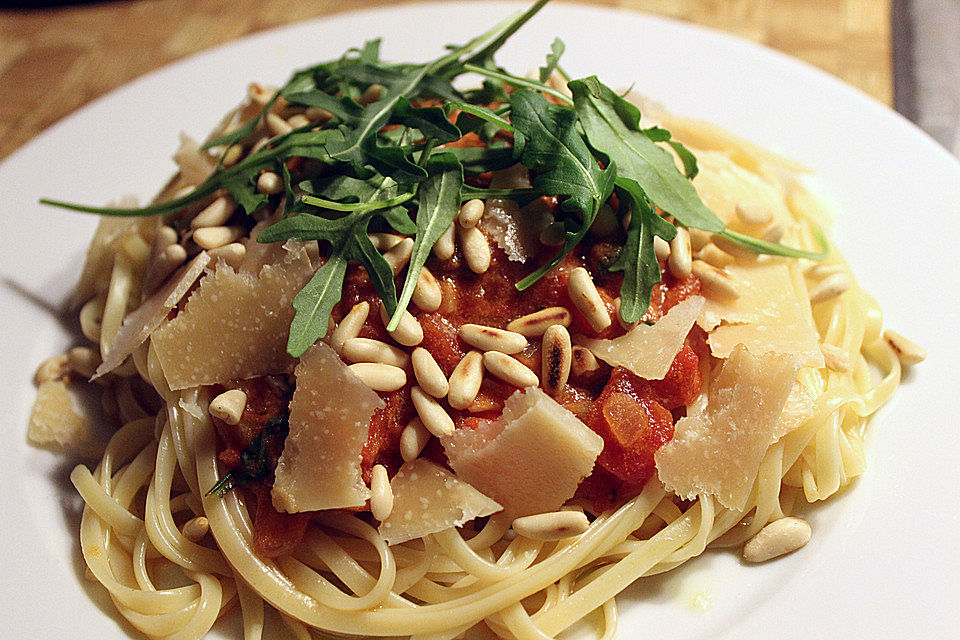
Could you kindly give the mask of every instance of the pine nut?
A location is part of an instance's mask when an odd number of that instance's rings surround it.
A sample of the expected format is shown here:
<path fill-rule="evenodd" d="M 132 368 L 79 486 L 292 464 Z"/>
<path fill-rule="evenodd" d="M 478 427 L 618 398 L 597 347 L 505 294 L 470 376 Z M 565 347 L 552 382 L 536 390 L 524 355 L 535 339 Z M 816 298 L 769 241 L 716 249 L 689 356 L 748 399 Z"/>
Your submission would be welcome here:
<path fill-rule="evenodd" d="M 36 385 L 46 382 L 65 379 L 68 374 L 68 357 L 65 353 L 47 359 L 38 367 L 35 373 L 34 380 Z"/>
<path fill-rule="evenodd" d="M 379 363 L 360 362 L 347 367 L 367 386 L 375 391 L 386 392 L 397 391 L 406 384 L 406 374 L 404 370 L 395 366 Z"/>
<path fill-rule="evenodd" d="M 883 334 L 884 339 L 896 353 L 898 358 L 903 366 L 910 366 L 918 364 L 926 359 L 927 353 L 923 347 L 902 335 L 890 329 L 886 329 Z"/>
<path fill-rule="evenodd" d="M 293 128 L 281 117 L 270 111 L 266 116 L 265 120 L 268 132 L 270 132 L 271 136 L 280 136 L 291 132 Z"/>
<path fill-rule="evenodd" d="M 829 344 L 821 344 L 820 349 L 824 357 L 826 367 L 836 372 L 843 373 L 850 371 L 852 367 L 851 359 L 845 350 L 839 347 Z"/>
<path fill-rule="evenodd" d="M 765 225 L 771 222 L 773 217 L 770 208 L 761 202 L 750 200 L 746 200 L 736 203 L 735 208 L 735 212 L 738 218 L 745 224 L 753 226 L 760 226 Z"/>
<path fill-rule="evenodd" d="M 404 238 L 404 236 L 391 233 L 371 233 L 369 237 L 374 247 L 379 251 L 386 251 L 392 248 L 401 242 Z"/>
<path fill-rule="evenodd" d="M 413 419 L 403 430 L 400 437 L 400 450 L 403 461 L 408 462 L 417 458 L 432 436 L 430 432 L 424 427 L 422 420 L 418 417 Z"/>
<path fill-rule="evenodd" d="M 226 245 L 235 241 L 243 235 L 244 229 L 238 226 L 213 226 L 196 229 L 193 234 L 193 239 L 195 243 L 203 249 L 210 250 Z"/>
<path fill-rule="evenodd" d="M 558 247 L 563 245 L 565 241 L 565 235 L 566 233 L 564 224 L 559 222 L 552 222 L 545 227 L 539 234 L 539 240 L 542 245 L 549 247 Z"/>
<path fill-rule="evenodd" d="M 512 331 L 529 338 L 542 336 L 551 326 L 558 325 L 569 327 L 572 320 L 571 312 L 562 307 L 550 307 L 526 315 L 511 321 L 506 327 L 508 331 Z"/>
<path fill-rule="evenodd" d="M 545 541 L 556 541 L 580 535 L 587 531 L 589 527 L 589 521 L 584 513 L 576 511 L 559 511 L 526 516 L 515 519 L 512 524 L 513 531 L 518 535 L 530 539 Z"/>
<path fill-rule="evenodd" d="M 420 273 L 411 298 L 412 302 L 420 309 L 424 311 L 431 312 L 437 311 L 440 307 L 442 302 L 442 291 L 436 279 L 430 271 L 424 266 Z"/>
<path fill-rule="evenodd" d="M 302 114 L 295 114 L 287 119 L 287 123 L 294 129 L 297 129 L 311 124 L 310 119 L 306 115 Z"/>
<path fill-rule="evenodd" d="M 452 408 L 461 410 L 467 408 L 475 401 L 482 383 L 483 375 L 483 357 L 480 351 L 473 350 L 467 353 L 455 367 L 449 379 L 448 402 Z"/>
<path fill-rule="evenodd" d="M 282 180 L 279 175 L 272 171 L 263 171 L 258 178 L 257 183 L 257 189 L 259 193 L 271 195 L 279 193 L 284 190 L 284 185 Z"/>
<path fill-rule="evenodd" d="M 151 245 L 151 257 L 155 257 L 167 247 L 178 242 L 179 236 L 176 230 L 169 226 L 164 225 L 158 228 Z"/>
<path fill-rule="evenodd" d="M 417 386 L 411 388 L 411 398 L 424 427 L 432 434 L 437 437 L 449 436 L 454 430 L 454 424 L 452 419 L 437 401 Z"/>
<path fill-rule="evenodd" d="M 237 389 L 232 389 L 224 392 L 215 397 L 210 403 L 209 408 L 210 415 L 221 420 L 227 424 L 231 425 L 235 425 L 239 422 L 247 403 L 247 396 L 244 391 Z"/>
<path fill-rule="evenodd" d="M 722 269 L 732 264 L 736 261 L 734 257 L 724 251 L 712 243 L 705 246 L 699 253 L 699 259 L 719 269 Z"/>
<path fill-rule="evenodd" d="M 816 304 L 831 300 L 845 293 L 849 288 L 851 283 L 848 277 L 845 273 L 837 273 L 825 278 L 810 290 L 809 295 L 811 304 Z"/>
<path fill-rule="evenodd" d="M 700 229 L 692 228 L 687 229 L 690 238 L 691 246 L 691 250 L 694 252 L 698 252 L 711 242 L 711 234 Z"/>
<path fill-rule="evenodd" d="M 330 112 L 321 108 L 310 106 L 304 111 L 304 115 L 312 122 L 325 123 L 333 118 L 333 114 Z"/>
<path fill-rule="evenodd" d="M 497 351 L 488 351 L 483 354 L 483 362 L 484 368 L 496 377 L 519 388 L 539 385 L 539 380 L 536 374 L 519 361 L 507 354 Z"/>
<path fill-rule="evenodd" d="M 577 267 L 571 271 L 568 282 L 568 293 L 573 303 L 584 316 L 595 331 L 601 332 L 612 324 L 609 313 L 590 275 L 584 267 Z"/>
<path fill-rule="evenodd" d="M 148 296 L 155 292 L 169 277 L 169 276 L 185 262 L 187 255 L 186 249 L 178 244 L 171 244 L 151 260 L 147 267 L 142 286 L 143 295 Z"/>
<path fill-rule="evenodd" d="M 101 363 L 101 358 L 99 352 L 89 347 L 73 347 L 67 353 L 67 360 L 69 369 L 84 378 L 89 379 L 95 374 L 97 368 Z"/>
<path fill-rule="evenodd" d="M 585 374 L 594 372 L 599 368 L 599 364 L 593 353 L 584 347 L 575 345 L 572 349 L 572 357 L 571 370 L 574 375 L 579 377 Z"/>
<path fill-rule="evenodd" d="M 670 255 L 668 259 L 668 266 L 672 275 L 678 279 L 683 279 L 689 276 L 691 272 L 691 253 L 690 238 L 689 234 L 685 228 L 679 227 L 677 230 L 677 235 L 670 242 Z"/>
<path fill-rule="evenodd" d="M 195 543 L 199 543 L 207 534 L 210 528 L 208 519 L 202 515 L 189 520 L 183 525 L 182 532 L 185 538 Z"/>
<path fill-rule="evenodd" d="M 414 374 L 419 385 L 424 391 L 436 398 L 442 398 L 447 395 L 449 388 L 449 383 L 443 372 L 431 353 L 422 347 L 418 347 L 413 352 L 411 357 Z"/>
<path fill-rule="evenodd" d="M 370 502 L 371 513 L 373 517 L 381 522 L 387 518 L 392 511 L 394 499 L 393 493 L 385 467 L 381 463 L 373 466 L 371 471 Z"/>
<path fill-rule="evenodd" d="M 232 216 L 236 207 L 230 197 L 222 196 L 215 199 L 191 220 L 190 225 L 191 229 L 197 229 L 207 227 L 219 227 L 225 224 Z"/>
<path fill-rule="evenodd" d="M 744 544 L 743 553 L 744 559 L 749 562 L 763 562 L 792 552 L 804 546 L 809 540 L 812 534 L 810 526 L 805 520 L 794 517 L 784 517 L 766 525 L 752 538 Z"/>
<path fill-rule="evenodd" d="M 628 331 L 636 326 L 637 322 L 628 323 L 622 318 L 621 313 L 621 298 L 617 297 L 614 301 L 614 315 L 620 327 L 625 330 Z"/>
<path fill-rule="evenodd" d="M 370 306 L 367 301 L 362 301 L 353 306 L 336 327 L 330 336 L 330 345 L 338 354 L 342 354 L 345 341 L 349 339 L 358 337 L 361 330 L 368 317 Z"/>
<path fill-rule="evenodd" d="M 670 255 L 670 243 L 659 236 L 654 236 L 654 249 L 656 257 L 661 261 L 666 261 Z"/>
<path fill-rule="evenodd" d="M 563 325 L 552 325 L 544 334 L 542 339 L 541 360 L 541 369 L 542 386 L 547 393 L 555 398 L 562 392 L 568 381 L 572 363 L 572 348 L 570 334 Z"/>
<path fill-rule="evenodd" d="M 523 335 L 515 332 L 477 324 L 464 324 L 459 329 L 459 337 L 472 346 L 483 351 L 497 351 L 510 354 L 518 353 L 526 347 L 527 341 Z"/>
<path fill-rule="evenodd" d="M 628 210 L 624 216 L 621 221 L 621 226 L 624 231 L 628 233 L 632 220 L 632 210 Z"/>
<path fill-rule="evenodd" d="M 484 273 L 489 269 L 491 261 L 491 250 L 486 238 L 481 231 L 477 227 L 465 228 L 460 227 L 460 238 L 463 249 L 463 253 L 469 268 L 475 273 Z"/>
<path fill-rule="evenodd" d="M 410 260 L 415 242 L 412 238 L 406 237 L 382 255 L 387 262 L 395 276 L 399 275 Z"/>
<path fill-rule="evenodd" d="M 234 165 L 243 157 L 243 149 L 239 144 L 234 144 L 226 149 L 222 158 L 221 163 L 224 167 L 229 167 Z"/>
<path fill-rule="evenodd" d="M 247 93 L 250 100 L 261 107 L 265 106 L 273 97 L 276 93 L 276 89 L 265 87 L 256 83 L 252 83 L 248 85 Z"/>
<path fill-rule="evenodd" d="M 774 243 L 779 243 L 782 239 L 786 232 L 786 229 L 784 225 L 775 222 L 766 229 L 762 238 L 764 241 Z"/>
<path fill-rule="evenodd" d="M 716 268 L 700 260 L 694 260 L 692 263 L 692 274 L 696 276 L 701 282 L 705 288 L 705 294 L 709 297 L 722 300 L 732 300 L 738 298 L 740 294 L 737 290 L 732 280 L 726 272 Z"/>
<path fill-rule="evenodd" d="M 821 280 L 829 276 L 844 272 L 845 270 L 841 264 L 831 264 L 815 263 L 806 269 L 805 272 L 806 276 L 812 279 Z"/>
<path fill-rule="evenodd" d="M 345 340 L 341 350 L 341 355 L 353 363 L 381 363 L 405 369 L 410 360 L 410 356 L 403 350 L 378 340 L 357 337 Z"/>
<path fill-rule="evenodd" d="M 239 267 L 245 256 L 245 247 L 242 243 L 234 242 L 214 249 L 209 252 L 211 259 L 224 262 L 235 269 Z"/>
<path fill-rule="evenodd" d="M 738 259 L 748 261 L 757 260 L 758 254 L 749 249 L 740 245 L 726 237 L 718 233 L 714 233 L 711 238 L 712 243 L 718 248 L 723 251 Z"/>
<path fill-rule="evenodd" d="M 483 201 L 479 199 L 471 199 L 463 204 L 459 210 L 458 221 L 459 225 L 464 228 L 468 228 L 475 227 L 480 220 L 484 212 L 485 206 Z"/>
<path fill-rule="evenodd" d="M 455 250 L 455 224 L 451 224 L 440 236 L 433 247 L 433 253 L 438 260 L 445 261 L 453 257 Z"/>
<path fill-rule="evenodd" d="M 618 229 L 618 220 L 616 215 L 608 204 L 603 204 L 599 209 L 597 214 L 593 222 L 590 227 L 590 233 L 594 236 L 600 238 L 606 238 L 612 235 Z"/>
<path fill-rule="evenodd" d="M 395 341 L 404 346 L 417 346 L 423 339 L 423 331 L 421 326 L 414 316 L 408 310 L 404 310 L 398 325 L 393 331 L 388 331 L 389 334 Z M 381 319 L 385 327 L 389 324 L 390 318 L 386 311 L 386 308 L 381 303 L 380 310 Z"/>

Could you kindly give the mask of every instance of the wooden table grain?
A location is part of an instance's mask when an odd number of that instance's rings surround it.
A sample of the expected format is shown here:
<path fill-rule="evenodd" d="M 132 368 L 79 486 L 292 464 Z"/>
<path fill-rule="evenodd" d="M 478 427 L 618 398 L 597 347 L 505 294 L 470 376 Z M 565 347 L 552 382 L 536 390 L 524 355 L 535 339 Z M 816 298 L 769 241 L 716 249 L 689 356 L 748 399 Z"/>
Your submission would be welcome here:
<path fill-rule="evenodd" d="M 117 0 L 92 4 L 39 10 L 0 10 L 0 158 L 5 157 L 52 123 L 97 97 L 145 73 L 187 55 L 257 31 L 313 17 L 400 3 L 383 0 L 229 0 Z M 816 65 L 888 104 L 892 103 L 890 0 L 579 0 L 585 3 L 649 12 L 712 27 L 762 43 Z"/>

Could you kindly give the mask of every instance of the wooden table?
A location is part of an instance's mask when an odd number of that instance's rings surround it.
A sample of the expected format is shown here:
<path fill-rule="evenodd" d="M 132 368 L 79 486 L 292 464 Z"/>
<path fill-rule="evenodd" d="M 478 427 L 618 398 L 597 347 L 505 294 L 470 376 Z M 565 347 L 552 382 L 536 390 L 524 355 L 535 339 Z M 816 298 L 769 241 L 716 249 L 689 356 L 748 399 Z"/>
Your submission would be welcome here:
<path fill-rule="evenodd" d="M 42 10 L 0 11 L 0 159 L 8 155 L 46 127 L 91 100 L 144 73 L 182 57 L 253 32 L 304 19 L 351 10 L 398 3 L 385 0 L 229 0 L 116 0 L 88 5 Z M 892 104 L 890 0 L 595 0 L 591 3 L 650 12 L 717 28 L 763 43 L 807 61 L 860 88 L 886 104 Z"/>

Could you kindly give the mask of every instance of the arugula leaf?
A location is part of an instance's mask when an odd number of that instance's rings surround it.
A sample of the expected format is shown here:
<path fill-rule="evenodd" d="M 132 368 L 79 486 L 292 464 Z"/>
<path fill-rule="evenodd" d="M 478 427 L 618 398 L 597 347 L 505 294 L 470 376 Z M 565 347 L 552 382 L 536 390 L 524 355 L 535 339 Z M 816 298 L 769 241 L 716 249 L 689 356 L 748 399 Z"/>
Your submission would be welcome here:
<path fill-rule="evenodd" d="M 456 126 L 450 123 L 442 109 L 438 107 L 413 107 L 407 98 L 401 98 L 397 103 L 390 121 L 393 124 L 403 125 L 420 131 L 424 137 L 437 140 L 441 145 L 459 140 L 462 134 Z"/>
<path fill-rule="evenodd" d="M 574 107 L 591 146 L 618 166 L 619 175 L 635 180 L 652 202 L 685 225 L 713 232 L 721 232 L 725 227 L 721 220 L 703 204 L 689 180 L 679 173 L 669 152 L 657 146 L 639 127 L 640 113 L 638 109 L 601 83 L 594 75 L 586 79 L 572 81 L 569 85 L 574 97 Z"/>
<path fill-rule="evenodd" d="M 559 38 L 555 38 L 551 45 L 551 53 L 546 56 L 546 65 L 539 68 L 539 78 L 541 82 L 547 82 L 553 72 L 557 67 L 559 60 L 565 49 L 565 45 Z"/>

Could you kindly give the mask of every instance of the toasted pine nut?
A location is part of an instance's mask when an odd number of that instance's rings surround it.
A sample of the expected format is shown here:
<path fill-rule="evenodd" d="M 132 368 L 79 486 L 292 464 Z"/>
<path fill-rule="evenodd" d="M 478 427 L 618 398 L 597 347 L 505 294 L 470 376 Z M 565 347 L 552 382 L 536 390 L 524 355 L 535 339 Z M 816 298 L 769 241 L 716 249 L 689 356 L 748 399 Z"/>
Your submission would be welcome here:
<path fill-rule="evenodd" d="M 539 380 L 536 374 L 519 361 L 507 354 L 497 351 L 488 351 L 483 354 L 483 362 L 484 368 L 496 377 L 519 388 L 539 385 Z"/>
<path fill-rule="evenodd" d="M 268 87 L 264 87 L 257 83 L 252 83 L 248 85 L 247 91 L 249 99 L 253 102 L 262 107 L 266 105 L 273 97 L 276 93 L 276 89 Z"/>
<path fill-rule="evenodd" d="M 475 273 L 484 273 L 489 269 L 491 261 L 491 250 L 486 238 L 478 227 L 465 228 L 460 227 L 460 238 L 463 250 L 463 254 L 469 268 Z"/>
<path fill-rule="evenodd" d="M 257 189 L 259 193 L 272 195 L 280 193 L 284 188 L 283 182 L 279 175 L 272 171 L 263 171 L 258 178 L 257 183 Z"/>
<path fill-rule="evenodd" d="M 398 390 L 406 384 L 406 374 L 404 370 L 398 367 L 381 363 L 360 362 L 347 367 L 367 386 L 375 391 L 390 392 Z"/>
<path fill-rule="evenodd" d="M 242 243 L 234 242 L 214 249 L 209 252 L 211 259 L 224 262 L 235 269 L 239 267 L 245 256 L 246 248 Z"/>
<path fill-rule="evenodd" d="M 151 245 L 151 256 L 154 257 L 164 250 L 166 247 L 178 242 L 179 236 L 176 230 L 169 226 L 163 225 L 157 229 L 155 236 Z"/>
<path fill-rule="evenodd" d="M 303 114 L 295 114 L 287 119 L 287 123 L 294 129 L 297 129 L 309 125 L 311 122 L 307 116 Z"/>
<path fill-rule="evenodd" d="M 405 368 L 410 360 L 410 356 L 403 350 L 378 340 L 357 337 L 345 340 L 342 347 L 341 355 L 353 363 L 359 363 L 363 362 L 387 364 L 396 367 Z"/>
<path fill-rule="evenodd" d="M 896 353 L 898 358 L 903 366 L 911 366 L 919 363 L 926 359 L 927 353 L 923 347 L 902 335 L 890 329 L 886 329 L 883 333 L 883 337 Z"/>
<path fill-rule="evenodd" d="M 714 233 L 711 237 L 712 243 L 721 250 L 740 260 L 747 260 L 752 261 L 757 259 L 758 254 L 749 249 L 740 245 L 726 237 L 718 233 Z"/>
<path fill-rule="evenodd" d="M 370 306 L 367 301 L 362 301 L 353 306 L 330 335 L 330 345 L 339 354 L 343 354 L 343 345 L 347 339 L 358 337 L 361 330 L 368 317 Z"/>
<path fill-rule="evenodd" d="M 702 250 L 705 246 L 711 242 L 711 234 L 700 229 L 692 228 L 687 228 L 690 237 L 691 249 L 694 253 Z"/>
<path fill-rule="evenodd" d="M 239 422 L 247 403 L 247 396 L 244 391 L 237 389 L 232 389 L 224 392 L 215 397 L 210 403 L 209 408 L 210 415 L 221 420 L 230 425 L 235 425 Z"/>
<path fill-rule="evenodd" d="M 392 248 L 401 242 L 404 238 L 404 236 L 386 232 L 382 233 L 372 233 L 368 235 L 374 247 L 379 251 L 386 251 Z"/>
<path fill-rule="evenodd" d="M 559 511 L 526 516 L 515 519 L 512 524 L 513 531 L 518 535 L 531 539 L 545 541 L 556 541 L 580 535 L 589 528 L 589 521 L 584 513 L 577 511 Z"/>
<path fill-rule="evenodd" d="M 68 356 L 65 354 L 55 356 L 51 357 L 42 362 L 35 372 L 34 381 L 37 385 L 42 383 L 66 378 L 69 372 L 68 365 Z"/>
<path fill-rule="evenodd" d="M 584 316 L 595 331 L 600 332 L 610 326 L 612 322 L 608 311 L 590 275 L 584 267 L 577 267 L 570 272 L 568 283 L 568 293 L 573 303 Z"/>
<path fill-rule="evenodd" d="M 243 149 L 239 144 L 234 144 L 226 149 L 222 158 L 221 163 L 224 167 L 230 167 L 237 163 L 243 157 Z"/>
<path fill-rule="evenodd" d="M 189 520 L 183 525 L 182 532 L 185 538 L 195 543 L 199 543 L 207 534 L 210 528 L 208 519 L 202 515 Z"/>
<path fill-rule="evenodd" d="M 619 326 L 623 329 L 628 331 L 636 326 L 637 322 L 628 323 L 622 318 L 621 313 L 621 298 L 617 297 L 614 301 L 614 316 L 617 321 Z"/>
<path fill-rule="evenodd" d="M 476 226 L 480 220 L 484 212 L 485 206 L 483 201 L 479 199 L 471 199 L 463 204 L 460 208 L 458 218 L 459 225 L 464 228 L 470 228 Z"/>
<path fill-rule="evenodd" d="M 454 430 L 454 424 L 452 419 L 437 401 L 417 386 L 411 388 L 411 399 L 424 426 L 433 436 L 442 437 L 452 434 Z"/>
<path fill-rule="evenodd" d="M 574 375 L 579 377 L 585 374 L 595 371 L 599 368 L 599 364 L 593 353 L 584 347 L 575 345 L 572 349 L 572 357 L 571 370 Z"/>
<path fill-rule="evenodd" d="M 816 280 L 821 280 L 827 277 L 838 273 L 842 273 L 845 271 L 842 265 L 838 264 L 832 264 L 816 263 L 805 269 L 805 274 L 806 276 Z"/>
<path fill-rule="evenodd" d="M 670 255 L 668 259 L 668 266 L 670 271 L 673 276 L 679 279 L 683 279 L 689 276 L 691 272 L 691 253 L 690 238 L 689 234 L 685 228 L 679 227 L 677 230 L 677 235 L 670 242 Z"/>
<path fill-rule="evenodd" d="M 736 259 L 715 245 L 711 243 L 702 248 L 699 254 L 699 259 L 719 269 L 722 269 L 734 263 Z"/>
<path fill-rule="evenodd" d="M 659 236 L 654 236 L 654 250 L 658 260 L 664 261 L 668 259 L 670 255 L 670 243 Z"/>
<path fill-rule="evenodd" d="M 596 237 L 601 238 L 606 238 L 612 235 L 616 230 L 618 226 L 617 216 L 609 205 L 603 204 L 599 209 L 597 214 L 593 222 L 590 227 L 590 233 Z"/>
<path fill-rule="evenodd" d="M 281 117 L 272 112 L 268 112 L 265 119 L 267 129 L 272 136 L 279 136 L 289 133 L 293 128 Z"/>
<path fill-rule="evenodd" d="M 563 245 L 565 240 L 565 228 L 562 222 L 552 222 L 545 227 L 539 234 L 539 240 L 544 246 L 551 247 L 557 247 Z"/>
<path fill-rule="evenodd" d="M 455 250 L 455 230 L 456 224 L 451 224 L 440 236 L 434 245 L 432 250 L 437 259 L 443 261 L 451 259 Z"/>
<path fill-rule="evenodd" d="M 314 107 L 310 106 L 304 112 L 304 114 L 309 120 L 314 122 L 325 123 L 332 119 L 333 115 L 331 112 L 318 107 Z"/>
<path fill-rule="evenodd" d="M 777 243 L 781 241 L 786 232 L 786 228 L 781 223 L 773 222 L 765 231 L 762 237 L 765 242 Z"/>
<path fill-rule="evenodd" d="M 400 437 L 400 450 L 403 461 L 408 462 L 417 458 L 432 436 L 430 432 L 425 428 L 421 419 L 418 417 L 412 420 L 403 430 Z"/>
<path fill-rule="evenodd" d="M 406 237 L 390 249 L 383 254 L 383 257 L 389 265 L 395 277 L 399 274 L 409 262 L 415 242 L 412 238 Z"/>
<path fill-rule="evenodd" d="M 244 231 L 243 227 L 235 226 L 211 226 L 196 229 L 193 234 L 193 239 L 195 243 L 203 249 L 210 250 L 220 247 L 233 242 L 240 238 Z"/>
<path fill-rule="evenodd" d="M 845 273 L 837 273 L 827 277 L 812 288 L 809 292 L 809 296 L 811 304 L 816 304 L 831 300 L 841 295 L 847 291 L 851 285 L 849 278 Z"/>
<path fill-rule="evenodd" d="M 732 280 L 726 272 L 716 268 L 700 260 L 694 260 L 692 263 L 692 272 L 696 277 L 700 279 L 705 288 L 705 294 L 716 299 L 727 300 L 737 299 L 740 295 Z"/>
<path fill-rule="evenodd" d="M 464 324 L 459 329 L 459 337 L 472 346 L 483 351 L 497 351 L 510 354 L 518 353 L 526 347 L 527 341 L 523 335 L 512 331 L 474 324 Z"/>
<path fill-rule="evenodd" d="M 147 267 L 142 286 L 143 294 L 148 296 L 156 291 L 166 281 L 169 276 L 185 262 L 187 255 L 186 249 L 178 244 L 170 244 L 150 261 Z"/>
<path fill-rule="evenodd" d="M 572 321 L 572 317 L 569 311 L 562 307 L 550 307 L 526 315 L 511 321 L 506 327 L 508 331 L 515 332 L 528 338 L 542 336 L 551 326 L 558 325 L 568 327 Z"/>
<path fill-rule="evenodd" d="M 411 300 L 419 309 L 429 312 L 433 312 L 438 310 L 442 302 L 442 291 L 437 281 L 431 272 L 425 267 L 423 267 L 418 277 L 417 283 L 412 294 Z"/>
<path fill-rule="evenodd" d="M 821 344 L 820 349 L 824 357 L 825 366 L 830 369 L 837 372 L 844 373 L 850 371 L 852 367 L 851 359 L 845 350 L 839 347 L 829 344 Z"/>
<path fill-rule="evenodd" d="M 447 400 L 451 407 L 455 409 L 466 409 L 474 402 L 481 386 L 483 377 L 483 357 L 480 351 L 472 350 L 465 355 L 455 367 L 449 379 L 449 388 Z"/>
<path fill-rule="evenodd" d="M 572 347 L 569 331 L 562 325 L 553 325 L 547 329 L 542 338 L 541 361 L 541 375 L 543 389 L 555 399 L 565 387 L 569 378 L 572 362 Z"/>
<path fill-rule="evenodd" d="M 67 353 L 67 360 L 69 369 L 84 378 L 89 379 L 94 375 L 97 368 L 101 362 L 101 358 L 99 352 L 89 347 L 82 346 L 71 348 Z"/>
<path fill-rule="evenodd" d="M 743 553 L 744 559 L 749 562 L 761 562 L 781 556 L 794 551 L 804 546 L 809 540 L 812 534 L 810 526 L 805 520 L 794 517 L 784 517 L 766 525 L 752 538 L 744 544 Z"/>
<path fill-rule="evenodd" d="M 449 388 L 448 380 L 431 353 L 422 347 L 418 347 L 413 352 L 411 356 L 414 374 L 420 387 L 433 397 L 441 398 L 447 395 Z"/>
<path fill-rule="evenodd" d="M 400 344 L 404 346 L 414 346 L 420 344 L 423 339 L 423 329 L 417 320 L 408 310 L 404 310 L 398 325 L 393 331 L 388 331 L 389 335 Z M 391 317 L 387 314 L 385 306 L 381 303 L 380 310 L 381 319 L 385 327 L 387 326 Z"/>
<path fill-rule="evenodd" d="M 382 522 L 389 516 L 392 511 L 394 499 L 393 493 L 385 467 L 381 464 L 377 464 L 371 469 L 370 502 L 371 513 L 373 517 Z"/>
<path fill-rule="evenodd" d="M 772 212 L 768 206 L 760 202 L 752 200 L 744 200 L 735 204 L 735 212 L 737 216 L 744 224 L 756 226 L 765 225 L 772 221 Z"/>

